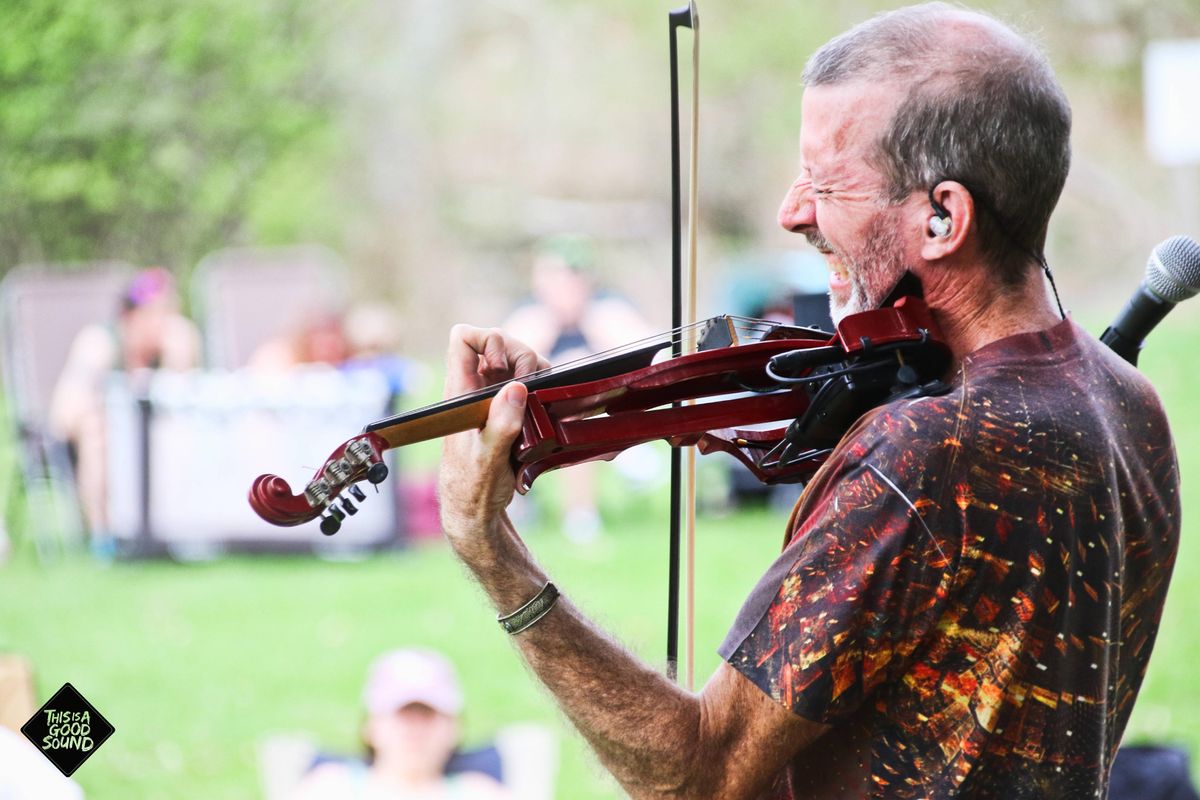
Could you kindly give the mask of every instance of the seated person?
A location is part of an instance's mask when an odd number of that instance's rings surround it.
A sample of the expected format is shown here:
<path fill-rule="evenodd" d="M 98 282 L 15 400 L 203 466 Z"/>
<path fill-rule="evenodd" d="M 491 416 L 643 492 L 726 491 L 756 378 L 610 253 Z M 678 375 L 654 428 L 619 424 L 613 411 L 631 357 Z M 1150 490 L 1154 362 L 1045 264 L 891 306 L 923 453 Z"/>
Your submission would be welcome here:
<path fill-rule="evenodd" d="M 598 288 L 594 280 L 594 246 L 589 238 L 577 236 L 555 236 L 540 242 L 535 250 L 531 278 L 531 297 L 514 310 L 502 326 L 506 333 L 528 344 L 537 352 L 546 354 L 551 364 L 557 366 L 628 344 L 654 333 L 632 304 L 618 294 Z M 565 511 L 562 524 L 565 535 L 576 543 L 587 543 L 597 539 L 603 526 L 596 506 L 597 474 L 594 464 L 579 464 L 561 474 Z"/>
<path fill-rule="evenodd" d="M 53 391 L 49 416 L 49 433 L 70 446 L 75 464 L 79 500 L 91 533 L 107 531 L 107 497 L 104 403 L 105 382 L 114 370 L 142 376 L 156 369 L 185 370 L 198 366 L 200 351 L 200 336 L 195 324 L 181 314 L 174 279 L 165 268 L 155 267 L 140 271 L 123 291 L 115 322 L 111 326 L 89 325 L 80 330 L 72 342 L 65 365 Z"/>
<path fill-rule="evenodd" d="M 293 322 L 284 332 L 262 343 L 251 354 L 247 365 L 252 371 L 279 372 L 316 365 L 338 368 L 353 356 L 345 327 L 344 315 L 341 310 L 331 307 L 310 307 L 295 315 Z"/>
<path fill-rule="evenodd" d="M 84 795 L 79 785 L 73 780 L 61 774 L 51 763 L 27 738 L 0 725 L 0 764 L 4 765 L 0 772 L 0 797 L 4 800 L 83 800 Z"/>
<path fill-rule="evenodd" d="M 446 773 L 459 741 L 459 717 L 464 701 L 453 666 L 442 656 L 429 650 L 409 649 L 388 652 L 372 663 L 363 697 L 367 715 L 362 731 L 367 761 L 326 761 L 317 765 L 302 779 L 293 796 L 294 800 L 313 800 L 367 798 L 382 800 L 450 800 L 454 798 L 474 798 L 478 800 L 505 800 L 511 796 L 494 778 L 477 771 Z"/>

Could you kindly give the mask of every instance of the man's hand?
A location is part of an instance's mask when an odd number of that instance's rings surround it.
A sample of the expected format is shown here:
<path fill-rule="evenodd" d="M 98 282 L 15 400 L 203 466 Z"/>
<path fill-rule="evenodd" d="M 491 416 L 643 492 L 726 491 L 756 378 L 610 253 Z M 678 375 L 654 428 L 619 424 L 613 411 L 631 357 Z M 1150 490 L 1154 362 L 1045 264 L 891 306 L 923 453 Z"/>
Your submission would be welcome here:
<path fill-rule="evenodd" d="M 448 436 L 444 441 L 443 458 L 439 472 L 439 496 L 443 529 L 455 548 L 461 550 L 482 534 L 490 533 L 512 498 L 516 486 L 509 458 L 512 446 L 521 429 L 527 393 L 523 384 L 514 382 L 504 387 L 492 401 L 484 429 Z M 447 352 L 445 395 L 449 400 L 501 382 L 514 380 L 549 366 L 548 362 L 522 343 L 506 337 L 497 329 L 484 329 L 460 324 L 452 328 Z"/>

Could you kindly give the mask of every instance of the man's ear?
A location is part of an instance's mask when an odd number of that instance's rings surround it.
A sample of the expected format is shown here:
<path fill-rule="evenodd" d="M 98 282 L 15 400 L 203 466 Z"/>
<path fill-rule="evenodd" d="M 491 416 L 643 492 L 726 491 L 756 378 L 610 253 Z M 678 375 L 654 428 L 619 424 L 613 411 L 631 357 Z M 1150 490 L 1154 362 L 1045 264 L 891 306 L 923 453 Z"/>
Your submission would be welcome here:
<path fill-rule="evenodd" d="M 941 181 L 929 191 L 929 201 L 924 210 L 921 256 L 926 261 L 938 261 L 959 252 L 972 232 L 975 224 L 974 201 L 966 187 L 955 181 Z"/>

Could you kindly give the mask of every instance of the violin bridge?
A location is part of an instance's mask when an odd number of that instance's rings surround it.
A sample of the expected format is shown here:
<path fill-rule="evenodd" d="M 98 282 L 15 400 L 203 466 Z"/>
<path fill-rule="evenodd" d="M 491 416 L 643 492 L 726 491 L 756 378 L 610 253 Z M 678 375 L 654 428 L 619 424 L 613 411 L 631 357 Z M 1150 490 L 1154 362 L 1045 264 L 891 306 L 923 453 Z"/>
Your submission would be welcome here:
<path fill-rule="evenodd" d="M 740 344 L 739 336 L 731 316 L 722 315 L 706 320 L 698 338 L 698 351 L 704 351 L 730 347 Z"/>

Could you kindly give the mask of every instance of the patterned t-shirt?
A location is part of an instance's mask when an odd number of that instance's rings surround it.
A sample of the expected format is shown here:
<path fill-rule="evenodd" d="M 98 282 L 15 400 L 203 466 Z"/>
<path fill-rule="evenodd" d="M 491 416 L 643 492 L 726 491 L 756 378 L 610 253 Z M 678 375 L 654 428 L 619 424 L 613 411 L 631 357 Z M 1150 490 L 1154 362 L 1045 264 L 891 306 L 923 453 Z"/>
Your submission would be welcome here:
<path fill-rule="evenodd" d="M 795 714 L 833 727 L 794 760 L 768 797 L 789 798 L 1085 798 L 1105 796 L 1108 771 L 1148 664 L 1176 552 L 1180 523 L 1177 466 L 1163 409 L 1145 378 L 1067 320 L 1046 331 L 999 339 L 965 358 L 949 394 L 880 406 L 860 419 L 810 483 L 792 517 L 786 549 L 751 594 L 720 651 L 734 667 Z"/>

